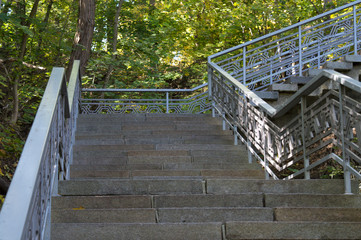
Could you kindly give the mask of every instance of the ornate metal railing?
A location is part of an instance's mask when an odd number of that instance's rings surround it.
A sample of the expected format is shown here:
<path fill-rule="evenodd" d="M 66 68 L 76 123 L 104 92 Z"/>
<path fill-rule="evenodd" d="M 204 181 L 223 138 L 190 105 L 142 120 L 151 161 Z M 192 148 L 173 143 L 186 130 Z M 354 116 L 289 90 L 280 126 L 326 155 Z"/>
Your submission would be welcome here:
<path fill-rule="evenodd" d="M 209 71 L 209 86 L 214 109 L 234 131 L 235 141 L 239 139 L 247 145 L 250 163 L 253 155 L 264 166 L 267 179 L 270 175 L 275 179 L 289 179 L 302 176 L 310 179 L 310 172 L 321 164 L 329 160 L 335 161 L 343 166 L 346 194 L 351 192 L 350 181 L 351 175 L 361 180 L 359 170 L 361 163 L 361 105 L 360 101 L 361 83 L 334 71 L 325 71 L 313 79 L 286 102 L 276 109 L 257 96 L 252 90 L 263 91 L 275 82 L 282 83 L 292 76 L 303 76 L 308 69 L 318 68 L 327 61 L 336 60 L 348 54 L 357 54 L 360 47 L 361 21 L 359 6 L 361 1 L 356 1 L 350 4 L 252 41 L 210 56 L 208 61 Z M 339 85 L 339 89 L 329 91 L 315 102 L 307 105 L 306 99 L 309 94 L 326 81 L 332 81 Z M 281 116 L 300 102 L 301 104 L 300 114 L 288 120 L 285 126 L 277 126 L 275 118 Z"/>
<path fill-rule="evenodd" d="M 267 176 L 271 175 L 275 179 L 279 179 L 281 175 L 285 179 L 294 178 L 302 174 L 308 179 L 311 170 L 328 160 L 332 159 L 343 165 L 344 175 L 346 182 L 346 192 L 350 192 L 350 172 L 361 181 L 361 174 L 358 172 L 361 164 L 361 83 L 349 77 L 332 70 L 325 70 L 319 75 L 315 77 L 298 92 L 289 102 L 295 102 L 298 98 L 301 103 L 301 110 L 300 114 L 289 120 L 285 126 L 280 127 L 275 124 L 273 119 L 248 96 L 252 93 L 240 83 L 231 77 L 227 79 L 210 67 L 211 71 L 212 91 L 212 97 L 215 110 L 222 116 L 225 122 L 229 124 L 234 131 L 235 136 L 248 146 L 250 161 L 252 163 L 252 155 L 264 166 Z M 335 82 L 339 85 L 339 90 L 330 90 L 312 104 L 306 105 L 306 99 L 309 94 L 328 80 Z M 281 109 L 275 110 L 270 105 L 268 111 L 276 115 Z M 291 167 L 293 172 L 287 172 Z"/>
<path fill-rule="evenodd" d="M 208 95 L 208 82 L 192 89 L 83 89 L 83 95 L 81 109 L 83 114 L 103 114 L 126 113 L 173 113 L 184 114 L 182 113 L 195 114 L 204 113 L 211 110 L 211 106 Z M 116 93 L 117 98 L 123 93 L 127 93 L 126 98 L 122 99 L 114 99 L 111 95 L 111 98 L 104 98 L 105 93 Z M 181 99 L 179 95 L 176 98 L 172 98 L 171 94 L 182 94 Z M 95 98 L 96 93 L 101 93 L 103 97 Z M 129 97 L 132 93 L 136 94 L 133 97 Z M 145 98 L 144 94 L 148 94 L 149 96 Z M 183 96 L 187 94 L 190 96 Z"/>
<path fill-rule="evenodd" d="M 220 52 L 209 57 L 209 61 L 214 63 L 250 89 L 259 91 L 264 90 L 273 83 L 282 82 L 291 76 L 302 76 L 309 68 L 318 68 L 323 65 L 326 61 L 332 60 L 336 60 L 348 54 L 356 54 L 361 46 L 361 11 L 360 7 L 361 1 L 358 0 L 334 10 L 264 36 L 251 41 Z"/>
<path fill-rule="evenodd" d="M 67 90 L 65 77 L 63 68 L 54 68 L 52 72 L 42 100 L 26 142 L 14 176 L 0 214 L 0 239 L 50 239 L 50 218 L 51 196 L 57 193 L 57 184 L 59 180 L 64 180 L 69 178 L 69 167 L 72 160 L 72 148 L 75 138 L 76 119 L 79 112 L 80 83 L 79 68 L 79 61 L 75 61 Z"/>

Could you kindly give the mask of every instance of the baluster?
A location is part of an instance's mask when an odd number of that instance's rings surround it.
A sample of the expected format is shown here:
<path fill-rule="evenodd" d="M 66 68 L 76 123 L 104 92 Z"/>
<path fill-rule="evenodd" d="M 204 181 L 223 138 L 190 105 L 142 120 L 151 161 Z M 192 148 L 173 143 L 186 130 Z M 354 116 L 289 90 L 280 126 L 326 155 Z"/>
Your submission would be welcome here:
<path fill-rule="evenodd" d="M 300 26 L 299 25 L 298 30 L 299 50 L 299 76 L 302 76 L 302 66 L 303 68 L 302 59 L 302 27 Z"/>
<path fill-rule="evenodd" d="M 353 24 L 354 30 L 353 28 L 354 32 L 353 30 L 354 34 L 354 54 L 357 55 L 357 46 L 358 48 L 357 43 L 357 22 L 356 7 L 354 4 L 353 9 Z"/>
<path fill-rule="evenodd" d="M 265 126 L 266 122 L 266 115 L 263 111 L 261 114 L 262 120 L 262 128 L 261 126 L 262 131 L 263 145 L 264 149 L 263 154 L 264 157 L 265 179 L 268 180 L 270 179 L 270 176 L 267 170 L 269 165 L 267 159 L 267 143 L 266 130 Z"/>
<path fill-rule="evenodd" d="M 302 139 L 303 151 L 304 169 L 304 178 L 306 179 L 310 179 L 310 171 L 308 170 L 309 164 L 309 160 L 307 157 L 306 151 L 306 147 L 305 128 L 305 119 L 306 103 L 306 98 L 304 95 L 301 100 L 301 116 L 302 134 Z"/>
<path fill-rule="evenodd" d="M 340 130 L 342 149 L 343 166 L 344 174 L 345 194 L 352 194 L 351 187 L 351 180 L 350 171 L 348 170 L 349 162 L 349 157 L 346 156 L 345 138 L 344 133 L 344 128 L 345 122 L 344 124 L 343 107 L 343 98 L 345 94 L 345 88 L 344 86 L 340 84 L 339 87 L 339 109 L 340 113 L 339 118 Z"/>
<path fill-rule="evenodd" d="M 166 92 L 166 112 L 168 115 L 169 111 L 169 92 Z"/>

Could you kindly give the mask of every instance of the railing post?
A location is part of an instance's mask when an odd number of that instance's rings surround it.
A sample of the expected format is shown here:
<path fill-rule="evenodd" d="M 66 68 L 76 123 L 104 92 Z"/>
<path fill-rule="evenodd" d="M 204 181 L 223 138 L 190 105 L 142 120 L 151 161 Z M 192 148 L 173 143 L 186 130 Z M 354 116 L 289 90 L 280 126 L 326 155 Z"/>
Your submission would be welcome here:
<path fill-rule="evenodd" d="M 208 87 L 209 101 L 211 101 L 212 111 L 212 117 L 215 117 L 215 105 L 213 99 L 213 94 L 212 89 L 213 85 L 212 78 L 213 71 L 211 67 L 208 64 Z M 208 59 L 208 62 L 210 62 L 210 59 Z"/>
<path fill-rule="evenodd" d="M 247 50 L 245 45 L 243 48 L 243 85 L 247 86 L 246 85 L 246 52 Z"/>
<path fill-rule="evenodd" d="M 234 145 L 238 145 L 238 134 L 237 127 L 235 124 L 233 127 L 234 141 Z"/>
<path fill-rule="evenodd" d="M 264 144 L 263 145 L 264 150 L 263 152 L 265 168 L 265 179 L 268 180 L 270 179 L 270 176 L 267 170 L 269 165 L 267 159 L 267 139 L 265 131 L 266 131 L 265 125 L 266 123 L 266 116 L 265 112 L 262 112 L 262 132 L 263 136 L 262 136 Z"/>
<path fill-rule="evenodd" d="M 166 113 L 169 113 L 169 92 L 166 92 Z"/>
<path fill-rule="evenodd" d="M 339 86 L 339 108 L 340 114 L 339 118 L 340 130 L 342 149 L 343 166 L 344 174 L 345 194 L 352 194 L 351 187 L 351 179 L 350 172 L 348 169 L 349 162 L 349 158 L 346 155 L 345 139 L 344 132 L 344 125 L 345 127 L 343 112 L 343 100 L 345 88 L 341 83 Z"/>
<path fill-rule="evenodd" d="M 305 120 L 306 102 L 306 97 L 304 96 L 302 96 L 301 101 L 301 116 L 302 134 L 302 140 L 303 150 L 304 168 L 304 178 L 306 179 L 310 179 L 310 171 L 308 170 L 309 164 L 309 159 L 307 158 L 306 149 L 305 129 Z"/>
<path fill-rule="evenodd" d="M 354 4 L 353 9 L 353 22 L 354 32 L 353 30 L 354 34 L 354 54 L 357 55 L 357 46 L 358 48 L 357 43 L 357 18 L 356 7 Z"/>
<path fill-rule="evenodd" d="M 222 116 L 222 128 L 224 132 L 226 129 L 225 113 L 223 111 Z"/>
<path fill-rule="evenodd" d="M 299 76 L 302 76 L 302 66 L 303 68 L 302 59 L 302 29 L 301 24 L 298 28 L 298 32 L 299 48 Z"/>

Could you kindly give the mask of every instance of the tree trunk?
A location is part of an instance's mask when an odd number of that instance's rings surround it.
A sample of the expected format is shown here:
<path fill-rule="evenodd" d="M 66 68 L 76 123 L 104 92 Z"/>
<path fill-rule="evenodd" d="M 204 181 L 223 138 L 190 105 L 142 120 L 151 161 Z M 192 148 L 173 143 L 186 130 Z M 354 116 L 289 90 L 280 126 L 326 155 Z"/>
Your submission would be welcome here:
<path fill-rule="evenodd" d="M 114 20 L 113 30 L 112 45 L 112 63 L 109 65 L 104 82 L 103 87 L 104 89 L 109 83 L 110 77 L 112 72 L 113 72 L 114 67 L 112 64 L 114 61 L 116 56 L 115 53 L 117 50 L 117 45 L 118 27 L 119 17 L 121 8 L 124 1 L 125 0 L 120 0 L 118 6 L 116 14 Z M 102 97 L 103 99 L 103 95 L 102 93 Z"/>
<path fill-rule="evenodd" d="M 81 76 L 84 75 L 85 67 L 90 56 L 92 42 L 95 22 L 95 0 L 79 0 L 79 14 L 77 26 L 77 31 L 74 38 L 74 43 L 72 53 L 70 57 L 69 64 L 67 72 L 67 79 L 69 79 L 72 67 L 74 60 L 80 60 L 80 72 Z"/>
<path fill-rule="evenodd" d="M 13 85 L 13 109 L 11 118 L 10 122 L 11 124 L 15 124 L 17 122 L 18 118 L 19 104 L 18 91 L 19 79 L 21 78 L 22 66 L 22 62 L 23 62 L 26 51 L 26 45 L 29 35 L 23 32 L 22 37 L 22 41 L 20 47 L 20 51 L 18 57 L 19 65 L 18 63 L 19 68 L 15 67 L 13 71 L 16 71 Z M 35 17 L 38 7 L 39 1 L 41 0 L 35 0 L 31 11 L 29 16 L 27 20 L 23 19 L 22 22 L 25 27 L 29 28 L 31 24 L 31 20 Z M 22 8 L 26 6 L 19 2 L 21 9 Z"/>

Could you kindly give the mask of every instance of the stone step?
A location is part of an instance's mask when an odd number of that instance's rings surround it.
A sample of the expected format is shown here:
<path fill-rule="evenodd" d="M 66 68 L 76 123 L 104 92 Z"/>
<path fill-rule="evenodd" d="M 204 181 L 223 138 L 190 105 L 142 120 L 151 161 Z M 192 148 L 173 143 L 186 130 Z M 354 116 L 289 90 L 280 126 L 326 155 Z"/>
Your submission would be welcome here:
<path fill-rule="evenodd" d="M 361 206 L 361 195 L 355 194 L 356 195 L 334 194 L 265 194 L 265 206 L 268 207 L 330 207 L 357 207 Z"/>
<path fill-rule="evenodd" d="M 138 137 L 144 135 L 159 136 L 159 135 L 164 137 L 165 136 L 171 137 L 176 136 L 197 136 L 220 135 L 231 135 L 233 131 L 225 131 L 214 129 L 209 129 L 207 130 L 138 130 L 140 131 L 125 130 L 102 132 L 78 132 L 77 131 L 76 136 L 78 140 L 80 136 L 87 136 L 85 137 L 93 136 L 96 138 L 100 137 L 115 136 L 124 138 L 128 138 L 130 136 L 134 137 Z"/>
<path fill-rule="evenodd" d="M 70 175 L 71 179 L 82 178 L 135 178 L 151 176 L 200 176 L 204 178 L 220 177 L 227 178 L 255 179 L 264 179 L 264 170 L 259 170 L 248 169 L 244 170 L 108 170 L 104 171 L 100 170 L 71 170 Z"/>
<path fill-rule="evenodd" d="M 145 239 L 150 240 L 198 240 L 222 240 L 222 223 L 216 223 L 156 223 L 130 224 L 112 223 L 114 224 L 95 223 L 89 223 L 85 224 L 73 223 L 57 223 L 52 225 L 51 234 L 52 232 L 52 240 L 61 240 L 78 239 L 97 240 L 101 239 L 108 240 L 118 240 L 120 239 L 135 240 Z"/>
<path fill-rule="evenodd" d="M 244 169 L 249 170 L 247 169 L 257 170 L 261 169 L 260 165 L 255 163 L 251 164 L 247 163 L 234 163 L 236 164 L 228 163 L 201 163 L 203 162 L 196 163 L 156 163 L 134 164 L 126 164 L 128 163 L 120 164 L 108 164 L 110 165 L 102 164 L 82 164 L 84 165 L 79 164 L 75 164 L 71 165 L 71 171 L 108 171 L 131 170 L 191 170 L 204 170 L 208 169 L 219 170 L 227 170 L 225 169 L 234 170 L 240 170 Z"/>
<path fill-rule="evenodd" d="M 270 222 L 272 221 L 256 222 L 227 222 L 225 226 L 226 238 L 228 240 L 253 239 L 305 239 L 311 240 L 312 239 L 360 239 L 361 233 L 361 223 L 327 222 Z"/>
<path fill-rule="evenodd" d="M 196 208 L 192 207 L 190 208 L 161 208 L 157 209 L 158 221 L 161 223 L 177 223 L 184 222 L 182 223 L 201 222 L 214 222 L 237 221 L 273 221 L 273 209 L 271 208 L 227 208 L 222 207 L 220 208 L 210 208 L 200 207 Z"/>
<path fill-rule="evenodd" d="M 56 210 L 52 211 L 52 223 L 157 223 L 184 223 L 207 222 L 243 221 L 273 221 L 273 208 L 262 208 L 250 207 L 246 208 L 232 207 L 214 207 L 210 208 L 204 207 L 200 207 L 196 208 L 192 207 L 184 207 L 182 208 L 160 208 L 120 209 L 88 209 Z"/>
<path fill-rule="evenodd" d="M 253 91 L 257 96 L 265 100 L 278 100 L 279 96 L 279 92 L 277 91 Z"/>
<path fill-rule="evenodd" d="M 294 92 L 298 91 L 298 85 L 296 84 L 286 84 L 288 83 L 282 84 L 277 84 L 275 83 L 271 85 L 271 87 L 272 91 L 285 92 Z"/>
<path fill-rule="evenodd" d="M 92 151 L 108 151 L 119 150 L 123 151 L 140 150 L 156 150 L 156 146 L 153 144 L 127 144 L 129 145 L 123 144 L 111 144 L 101 145 L 97 144 L 95 145 L 79 145 L 75 144 L 73 147 L 73 151 L 75 152 Z"/>
<path fill-rule="evenodd" d="M 78 120 L 91 120 L 95 121 L 100 120 L 108 120 L 112 121 L 116 120 L 121 121 L 136 121 L 134 120 L 143 121 L 153 121 L 157 120 L 164 121 L 168 120 L 177 121 L 205 121 L 208 119 L 215 119 L 209 114 L 157 114 L 151 113 L 153 114 L 81 114 L 78 116 Z"/>
<path fill-rule="evenodd" d="M 161 195 L 153 197 L 154 205 L 155 208 L 171 208 L 194 207 L 263 207 L 263 194 L 257 193 L 249 193 L 245 194 L 230 194 L 224 195 L 206 194 L 198 195 L 200 194 L 184 195 Z"/>
<path fill-rule="evenodd" d="M 202 194 L 178 195 L 124 195 L 102 196 L 57 196 L 52 198 L 52 209 L 66 209 L 70 210 L 97 209 L 135 208 L 173 208 L 196 207 L 263 207 L 263 194 L 257 193 L 248 193 L 246 194 L 232 194 L 224 195 Z"/>
<path fill-rule="evenodd" d="M 297 208 L 286 207 L 282 208 L 276 208 L 274 212 L 275 221 L 300 221 L 305 222 L 303 221 L 324 222 L 361 222 L 361 208 L 328 208 L 322 207 L 314 208 L 316 207 L 310 208 L 303 208 L 299 207 Z"/>
<path fill-rule="evenodd" d="M 233 145 L 233 136 L 229 135 L 220 135 L 198 136 L 194 136 L 190 135 L 186 136 L 173 136 L 169 137 L 160 135 L 153 135 L 135 136 L 133 137 L 129 136 L 125 137 L 120 135 L 111 135 L 107 136 L 76 136 L 76 145 L 117 145 L 121 144 L 128 145 L 144 145 L 167 144 L 178 144 L 176 145 L 185 144 L 222 144 Z"/>
<path fill-rule="evenodd" d="M 304 85 L 308 83 L 312 78 L 313 77 L 294 76 L 292 77 L 290 77 L 290 82 L 294 84 L 299 84 Z"/>
<path fill-rule="evenodd" d="M 60 195 L 116 195 L 114 194 L 123 195 L 162 194 L 199 194 L 204 193 L 204 182 L 200 179 L 151 179 L 137 180 L 115 179 L 94 179 L 84 180 L 78 179 L 80 180 L 74 180 L 60 181 L 58 191 Z"/>
<path fill-rule="evenodd" d="M 243 151 L 242 154 L 246 151 L 245 147 L 242 145 L 237 145 L 215 144 L 157 144 L 155 148 L 157 149 L 155 150 L 206 150 L 233 151 Z"/>
<path fill-rule="evenodd" d="M 222 125 L 214 125 L 196 124 L 188 125 L 184 124 L 176 125 L 163 125 L 145 124 L 137 125 L 131 124 L 133 125 L 103 125 L 79 126 L 76 131 L 76 135 L 91 134 L 110 134 L 108 133 L 119 134 L 124 132 L 137 131 L 187 131 L 194 130 L 196 131 L 209 130 L 216 131 L 214 130 L 222 131 Z"/>
<path fill-rule="evenodd" d="M 250 192 L 277 193 L 298 193 L 321 194 L 340 194 L 344 193 L 344 182 L 342 179 L 338 180 L 327 180 L 321 179 L 303 180 L 291 180 L 287 181 L 281 180 L 253 180 L 231 179 L 208 179 L 207 182 L 207 193 L 212 194 L 236 194 Z M 358 192 L 358 184 L 355 180 L 352 184 L 352 189 L 354 193 Z"/>
<path fill-rule="evenodd" d="M 116 195 L 112 196 L 58 196 L 52 197 L 52 209 L 69 209 L 67 210 L 78 209 L 80 210 L 85 209 L 104 209 L 127 208 L 152 208 L 152 197 L 149 195 Z"/>
<path fill-rule="evenodd" d="M 137 208 L 129 209 L 75 209 L 70 210 L 53 210 L 51 218 L 52 223 L 156 223 L 156 209 L 149 208 L 145 208 L 135 209 Z"/>
<path fill-rule="evenodd" d="M 332 69 L 338 71 L 344 71 L 351 70 L 353 67 L 353 63 L 351 62 L 336 62 L 328 61 L 323 65 L 323 69 Z"/>
<path fill-rule="evenodd" d="M 357 63 L 361 63 L 361 55 L 346 55 L 344 59 L 346 62 Z"/>
<path fill-rule="evenodd" d="M 318 75 L 324 70 L 322 69 L 308 69 L 307 74 L 309 77 L 313 77 Z"/>

